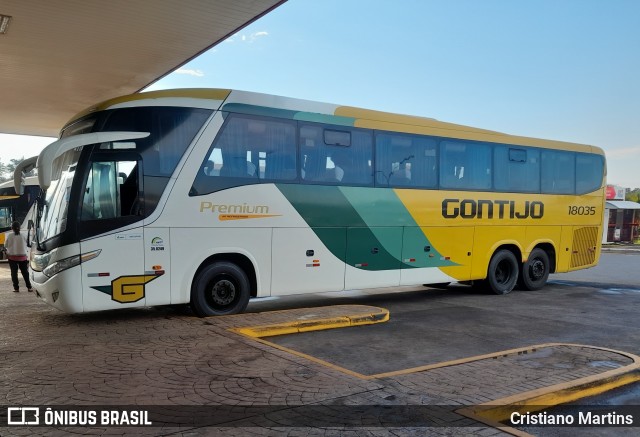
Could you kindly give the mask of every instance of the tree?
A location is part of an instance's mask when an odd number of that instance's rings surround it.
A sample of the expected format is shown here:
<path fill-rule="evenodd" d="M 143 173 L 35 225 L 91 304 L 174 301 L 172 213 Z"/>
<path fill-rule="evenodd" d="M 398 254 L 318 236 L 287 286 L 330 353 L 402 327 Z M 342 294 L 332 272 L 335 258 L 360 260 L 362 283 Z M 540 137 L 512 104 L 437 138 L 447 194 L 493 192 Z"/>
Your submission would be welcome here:
<path fill-rule="evenodd" d="M 2 163 L 0 160 L 0 182 L 2 182 L 13 179 L 13 174 L 16 167 L 25 159 L 23 157 L 19 159 L 10 159 L 9 163 Z M 35 169 L 25 174 L 25 176 L 32 176 L 36 174 Z"/>
<path fill-rule="evenodd" d="M 14 172 L 16 167 L 24 160 L 24 157 L 23 157 L 19 159 L 10 159 L 10 161 L 5 167 L 5 172 L 9 173 L 10 176 L 12 176 Z"/>
<path fill-rule="evenodd" d="M 625 197 L 626 200 L 640 203 L 640 188 L 636 188 L 632 190 L 627 190 Z"/>
<path fill-rule="evenodd" d="M 7 171 L 6 166 L 0 159 L 0 182 L 3 182 L 9 179 L 9 177 L 4 175 Z"/>

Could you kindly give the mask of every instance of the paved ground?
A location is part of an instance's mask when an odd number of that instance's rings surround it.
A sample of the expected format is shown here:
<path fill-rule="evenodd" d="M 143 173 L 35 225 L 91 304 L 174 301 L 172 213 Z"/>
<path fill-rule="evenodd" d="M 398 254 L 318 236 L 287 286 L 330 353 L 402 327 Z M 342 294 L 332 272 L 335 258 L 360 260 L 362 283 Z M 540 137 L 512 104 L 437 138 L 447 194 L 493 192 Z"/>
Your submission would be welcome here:
<path fill-rule="evenodd" d="M 364 303 L 387 308 L 391 314 L 390 322 L 375 326 L 333 331 L 322 331 L 300 335 L 283 335 L 272 339 L 274 343 L 314 356 L 363 374 L 370 375 L 531 345 L 555 342 L 590 345 L 621 350 L 640 355 L 640 320 L 637 316 L 637 309 L 640 304 L 640 254 L 630 255 L 608 253 L 603 255 L 599 267 L 566 274 L 553 275 L 549 286 L 537 291 L 513 291 L 508 297 L 481 293 L 464 286 L 452 286 L 445 290 L 406 287 L 403 292 L 395 295 L 385 292 L 373 291 L 351 292 L 349 297 L 340 297 L 342 293 L 332 293 L 331 302 L 342 304 Z M 314 298 L 308 296 L 301 304 L 312 306 L 326 304 L 328 293 Z M 353 355 L 363 357 L 354 361 Z"/>
<path fill-rule="evenodd" d="M 169 423 L 162 427 L 132 428 L 0 427 L 0 435 L 61 435 L 78 434 L 131 435 L 373 435 L 475 435 L 484 436 L 501 435 L 505 432 L 456 413 L 459 408 L 494 402 L 500 404 L 539 395 L 549 388 L 590 380 L 637 366 L 632 356 L 602 349 L 567 345 L 542 345 L 440 364 L 436 362 L 411 370 L 383 368 L 383 372 L 360 373 L 357 366 L 342 367 L 273 344 L 267 339 L 255 339 L 232 331 L 236 328 L 291 321 L 340 317 L 346 315 L 375 313 L 379 308 L 360 306 L 329 306 L 204 319 L 194 318 L 188 312 L 166 308 L 146 309 L 68 316 L 44 305 L 32 293 L 12 293 L 7 265 L 0 262 L 0 404 L 11 407 L 25 405 L 86 406 L 143 406 L 160 415 L 152 406 L 160 406 Z M 369 360 L 394 361 L 392 356 L 376 355 L 375 348 L 365 357 L 354 351 L 353 363 Z M 343 329 L 367 330 L 367 326 Z M 184 416 L 198 417 L 195 423 Z"/>

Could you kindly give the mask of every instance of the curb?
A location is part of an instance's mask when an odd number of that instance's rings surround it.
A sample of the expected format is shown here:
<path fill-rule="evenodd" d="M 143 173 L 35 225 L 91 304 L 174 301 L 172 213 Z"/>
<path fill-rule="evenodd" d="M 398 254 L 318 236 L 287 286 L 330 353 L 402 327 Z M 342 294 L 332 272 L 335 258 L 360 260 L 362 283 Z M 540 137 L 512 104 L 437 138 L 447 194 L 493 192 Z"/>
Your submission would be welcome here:
<path fill-rule="evenodd" d="M 375 308 L 374 312 L 370 311 L 340 316 L 330 317 L 323 317 L 296 321 L 262 325 L 232 328 L 229 330 L 252 338 L 260 338 L 281 335 L 340 328 L 367 325 L 385 322 L 389 320 L 389 311 L 383 308 L 369 307 L 368 308 Z"/>
<path fill-rule="evenodd" d="M 601 245 L 601 252 L 606 253 L 640 253 L 640 245 L 634 244 L 636 245 Z"/>

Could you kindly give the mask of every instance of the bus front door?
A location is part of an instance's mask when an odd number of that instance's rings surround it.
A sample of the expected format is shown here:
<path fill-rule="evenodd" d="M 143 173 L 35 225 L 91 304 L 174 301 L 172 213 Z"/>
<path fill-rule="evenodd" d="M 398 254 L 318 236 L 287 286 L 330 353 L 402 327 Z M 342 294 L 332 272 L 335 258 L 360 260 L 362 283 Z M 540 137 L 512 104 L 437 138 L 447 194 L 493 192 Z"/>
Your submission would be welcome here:
<path fill-rule="evenodd" d="M 146 277 L 144 273 L 143 234 L 142 229 L 138 228 L 87 240 L 81 242 L 81 250 L 84 255 L 100 249 L 100 253 L 96 258 L 81 264 L 82 270 L 83 297 L 84 311 L 97 311 L 127 307 L 145 306 L 145 293 Z"/>
<path fill-rule="evenodd" d="M 83 305 L 85 311 L 94 311 L 146 305 L 145 294 L 145 285 L 156 276 L 151 278 L 145 273 L 144 256 L 144 238 L 142 224 L 143 217 L 137 214 L 135 206 L 141 197 L 141 191 L 138 182 L 141 178 L 139 160 L 136 155 L 107 153 L 109 154 L 95 154 L 85 181 L 78 231 L 81 238 L 81 254 L 99 253 L 96 257 L 82 263 Z"/>

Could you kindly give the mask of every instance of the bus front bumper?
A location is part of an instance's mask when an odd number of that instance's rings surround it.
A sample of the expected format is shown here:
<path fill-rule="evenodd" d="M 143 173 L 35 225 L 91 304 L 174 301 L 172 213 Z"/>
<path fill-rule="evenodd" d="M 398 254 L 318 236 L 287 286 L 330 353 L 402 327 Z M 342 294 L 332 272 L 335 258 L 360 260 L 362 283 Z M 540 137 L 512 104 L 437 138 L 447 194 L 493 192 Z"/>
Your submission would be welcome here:
<path fill-rule="evenodd" d="M 31 270 L 31 281 L 38 297 L 48 304 L 62 311 L 69 313 L 76 313 L 83 312 L 83 300 L 81 282 L 81 271 L 80 267 L 75 267 L 59 273 L 50 278 L 42 273 Z"/>

